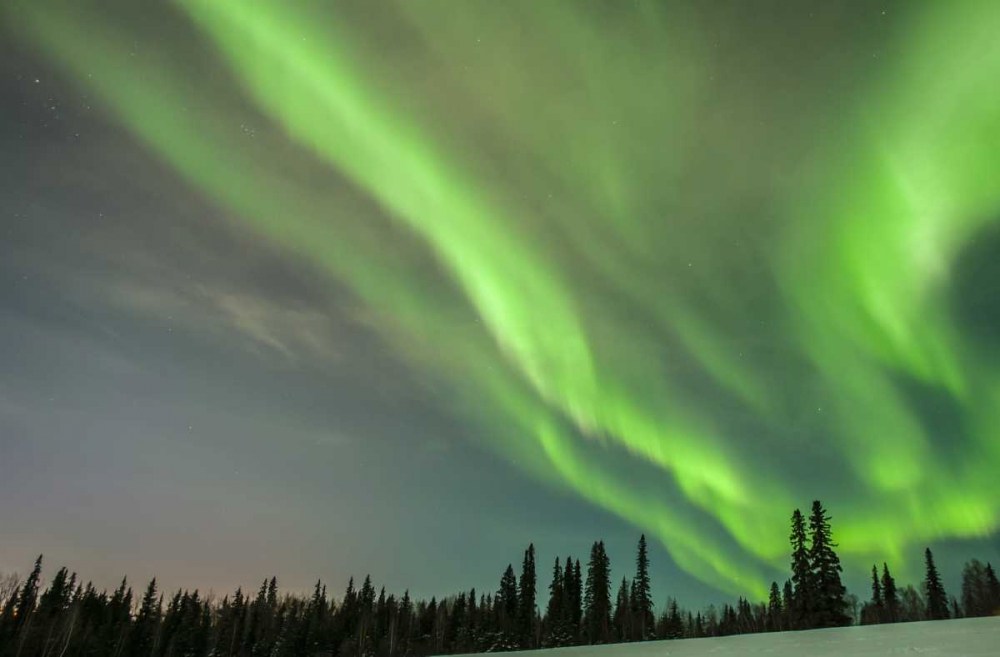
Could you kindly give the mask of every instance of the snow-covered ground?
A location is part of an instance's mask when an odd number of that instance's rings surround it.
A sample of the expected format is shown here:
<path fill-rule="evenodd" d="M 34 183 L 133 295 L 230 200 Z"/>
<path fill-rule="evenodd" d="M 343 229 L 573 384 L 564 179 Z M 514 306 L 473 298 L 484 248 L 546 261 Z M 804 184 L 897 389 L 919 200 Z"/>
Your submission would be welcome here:
<path fill-rule="evenodd" d="M 573 647 L 533 652 L 532 655 L 550 654 L 554 657 L 688 657 L 742 655 L 781 657 L 882 657 L 900 655 L 933 655 L 945 657 L 1000 657 L 1000 617 L 914 623 L 909 623 L 711 638 L 600 646 Z"/>

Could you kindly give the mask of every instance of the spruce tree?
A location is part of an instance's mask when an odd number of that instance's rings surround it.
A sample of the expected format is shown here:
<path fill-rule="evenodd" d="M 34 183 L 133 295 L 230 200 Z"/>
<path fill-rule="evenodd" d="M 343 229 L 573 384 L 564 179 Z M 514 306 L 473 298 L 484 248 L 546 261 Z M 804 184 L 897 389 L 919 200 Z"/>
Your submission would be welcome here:
<path fill-rule="evenodd" d="M 208 632 L 210 628 L 210 616 L 206 619 L 207 606 L 202 603 L 198 589 L 189 594 L 185 593 L 181 606 L 178 630 L 174 638 L 174 649 L 167 653 L 187 657 L 201 657 L 205 654 L 208 644 Z"/>
<path fill-rule="evenodd" d="M 29 576 L 21 588 L 16 604 L 16 615 L 21 627 L 29 621 L 36 608 L 43 557 L 39 555 L 36 560 Z"/>
<path fill-rule="evenodd" d="M 586 582 L 584 605 L 584 627 L 587 640 L 590 644 L 608 643 L 610 638 L 611 620 L 610 575 L 610 563 L 604 547 L 603 541 L 597 541 L 592 547 Z"/>
<path fill-rule="evenodd" d="M 582 624 L 583 582 L 582 572 L 580 560 L 576 558 L 574 568 L 574 599 L 572 604 L 573 622 L 576 627 L 580 628 Z"/>
<path fill-rule="evenodd" d="M 163 614 L 163 619 L 158 637 L 159 643 L 153 651 L 154 657 L 166 657 L 175 653 L 177 647 L 175 640 L 181 625 L 181 611 L 186 601 L 188 592 L 178 589 L 167 604 Z M 135 657 L 143 653 L 135 651 L 135 644 L 131 644 L 130 653 Z M 238 651 L 239 645 L 238 640 L 233 649 Z"/>
<path fill-rule="evenodd" d="M 781 594 L 777 582 L 773 581 L 770 589 L 767 614 L 768 628 L 771 631 L 780 631 L 782 628 L 782 622 L 783 610 Z"/>
<path fill-rule="evenodd" d="M 571 557 L 567 557 L 563 575 L 564 597 L 564 606 L 563 623 L 572 644 L 576 643 L 580 638 L 582 617 L 582 579 L 580 563 L 578 559 L 574 561 Z"/>
<path fill-rule="evenodd" d="M 535 632 L 534 628 L 536 613 L 536 585 L 535 552 L 534 545 L 530 543 L 524 555 L 519 585 L 518 604 L 518 628 L 520 645 L 527 648 L 535 647 Z"/>
<path fill-rule="evenodd" d="M 477 603 L 478 601 L 476 590 L 474 587 L 469 591 L 468 598 L 468 614 L 467 612 L 468 621 L 467 625 L 469 626 L 470 630 L 475 628 L 479 611 Z"/>
<path fill-rule="evenodd" d="M 628 585 L 627 597 L 628 607 L 628 611 L 630 619 L 630 636 L 629 640 L 643 640 L 637 628 L 639 623 L 639 607 L 637 599 L 636 583 L 634 577 Z M 654 619 L 654 628 L 655 626 L 655 617 Z"/>
<path fill-rule="evenodd" d="M 518 600 L 517 581 L 511 564 L 509 564 L 503 575 L 494 605 L 494 609 L 497 620 L 497 628 L 504 636 L 504 640 L 509 643 L 514 639 L 519 607 Z"/>
<path fill-rule="evenodd" d="M 884 603 L 885 620 L 890 623 L 897 622 L 899 618 L 899 603 L 896 584 L 894 579 L 891 575 L 886 563 L 884 561 L 881 581 L 882 589 L 882 595 Z"/>
<path fill-rule="evenodd" d="M 883 607 L 883 597 L 882 588 L 877 566 L 873 564 L 871 571 L 871 578 L 872 582 L 871 587 L 872 593 L 872 597 L 871 601 L 874 606 Z"/>
<path fill-rule="evenodd" d="M 78 609 L 79 629 L 76 635 L 79 642 L 76 646 L 76 654 L 83 656 L 95 656 L 101 652 L 101 647 L 97 637 L 102 625 L 108 600 L 106 594 L 98 594 L 89 581 L 83 590 L 82 595 L 78 597 Z M 75 629 L 71 623 L 70 634 Z"/>
<path fill-rule="evenodd" d="M 565 567 L 563 571 L 562 588 L 562 595 L 561 624 L 572 636 L 576 636 L 574 628 L 572 607 L 575 596 L 574 591 L 574 582 L 573 561 L 571 557 L 567 556 L 565 562 Z"/>
<path fill-rule="evenodd" d="M 668 603 L 668 610 L 666 616 L 666 627 L 665 638 L 670 639 L 679 639 L 683 638 L 683 624 L 676 599 L 671 598 Z"/>
<path fill-rule="evenodd" d="M 359 615 L 360 607 L 358 599 L 358 594 L 353 583 L 353 577 L 350 577 L 348 585 L 346 589 L 337 614 L 337 624 L 339 633 L 344 639 L 355 635 Z"/>
<path fill-rule="evenodd" d="M 562 614 L 563 606 L 563 598 L 564 590 L 563 573 L 559 557 L 557 556 L 554 563 L 552 577 L 549 588 L 550 594 L 549 601 L 546 610 L 546 616 L 548 619 L 555 620 Z"/>
<path fill-rule="evenodd" d="M 230 653 L 230 640 L 232 633 L 232 610 L 228 595 L 226 595 L 219 605 L 216 614 L 215 640 L 214 647 L 210 654 L 214 657 L 221 657 Z"/>
<path fill-rule="evenodd" d="M 156 578 L 154 577 L 149 583 L 141 601 L 139 611 L 133 623 L 128 639 L 128 654 L 134 657 L 149 656 L 154 648 L 154 642 L 160 622 L 160 612 Z"/>
<path fill-rule="evenodd" d="M 833 549 L 836 545 L 832 540 L 832 534 L 828 515 L 819 500 L 813 502 L 812 513 L 810 517 L 811 544 L 809 552 L 814 599 L 813 627 L 838 627 L 850 624 L 850 617 L 847 613 L 848 604 L 846 598 L 846 590 L 841 581 L 840 575 L 842 568 L 838 557 Z"/>
<path fill-rule="evenodd" d="M 409 594 L 408 589 L 406 589 L 400 602 L 399 609 L 399 648 L 398 652 L 404 655 L 409 654 L 410 648 L 413 624 L 413 606 Z"/>
<path fill-rule="evenodd" d="M 453 602 L 447 622 L 444 641 L 444 646 L 447 651 L 451 653 L 463 653 L 469 651 L 464 649 L 464 631 L 467 618 L 467 601 L 465 592 L 461 592 L 457 598 Z"/>
<path fill-rule="evenodd" d="M 249 618 L 245 635 L 242 641 L 242 645 L 241 654 L 251 654 L 259 639 L 259 636 L 262 629 L 263 618 L 265 611 L 267 595 L 267 580 L 265 579 L 260 586 L 256 597 L 249 607 Z"/>
<path fill-rule="evenodd" d="M 46 590 L 41 594 L 36 611 L 44 622 L 48 622 L 64 611 L 69 603 L 72 592 L 72 585 L 69 580 L 69 573 L 65 567 L 61 567 L 53 578 Z"/>
<path fill-rule="evenodd" d="M 924 588 L 926 599 L 926 611 L 928 619 L 933 620 L 947 619 L 949 615 L 947 596 L 934 562 L 931 550 L 926 547 L 925 554 L 926 573 L 924 584 Z"/>
<path fill-rule="evenodd" d="M 49 585 L 39 598 L 32 629 L 35 636 L 24 645 L 24 652 L 29 654 L 34 651 L 44 654 L 50 653 L 58 641 L 64 614 L 68 611 L 71 601 L 75 580 L 75 573 L 71 578 L 66 568 L 62 566 L 53 578 Z"/>
<path fill-rule="evenodd" d="M 990 562 L 986 564 L 986 578 L 990 604 L 990 613 L 994 615 L 1000 615 L 1000 582 Z"/>
<path fill-rule="evenodd" d="M 883 622 L 886 618 L 883 591 L 880 577 L 878 571 L 877 566 L 873 564 L 871 571 L 871 599 L 862 611 L 862 624 L 875 624 Z"/>
<path fill-rule="evenodd" d="M 327 586 L 317 579 L 313 595 L 306 608 L 305 625 L 301 633 L 301 640 L 305 650 L 310 654 L 329 650 L 332 640 L 332 636 L 329 612 L 331 607 L 327 594 Z M 358 642 L 359 651 L 363 653 L 366 649 L 369 638 L 371 609 L 374 593 L 370 580 L 367 576 L 365 583 L 368 589 L 365 593 L 365 599 L 368 603 L 367 623 L 363 640 Z M 249 605 L 249 596 L 244 603 Z"/>
<path fill-rule="evenodd" d="M 809 553 L 807 542 L 805 521 L 799 509 L 795 509 L 792 516 L 790 540 L 792 548 L 791 565 L 793 592 L 793 603 L 789 611 L 790 619 L 795 629 L 805 629 L 812 626 L 813 598 L 813 588 Z"/>
<path fill-rule="evenodd" d="M 418 603 L 417 610 L 420 641 L 426 644 L 430 643 L 433 650 L 433 642 L 437 621 L 438 604 L 435 597 L 432 596 L 431 601 L 424 606 L 422 602 Z"/>
<path fill-rule="evenodd" d="M 273 645 L 277 637 L 276 632 L 276 617 L 278 608 L 277 595 L 277 586 L 276 577 L 272 576 L 268 582 L 263 604 L 263 608 L 260 614 L 259 640 L 251 647 L 252 657 L 269 657 L 273 649 Z"/>
<path fill-rule="evenodd" d="M 630 626 L 631 608 L 630 610 L 628 583 L 625 577 L 623 577 L 618 590 L 612 621 L 612 625 L 614 630 L 614 640 L 617 642 L 628 642 L 631 638 Z"/>
<path fill-rule="evenodd" d="M 562 570 L 559 557 L 556 557 L 553 569 L 552 578 L 549 588 L 550 593 L 545 615 L 546 635 L 546 644 L 550 646 L 561 645 L 560 639 L 563 629 L 564 587 Z"/>
<path fill-rule="evenodd" d="M 359 655 L 367 655 L 373 650 L 375 591 L 371 581 L 370 575 L 366 574 L 362 587 L 358 595 L 358 623 L 356 633 Z"/>
<path fill-rule="evenodd" d="M 644 641 L 650 638 L 654 631 L 654 619 L 648 556 L 646 539 L 644 533 L 640 537 L 637 549 L 636 566 L 636 573 L 633 583 L 633 609 L 636 616 L 634 627 L 638 640 Z"/>
<path fill-rule="evenodd" d="M 127 578 L 123 578 L 119 586 L 113 594 L 108 603 L 107 612 L 107 620 L 104 624 L 98 644 L 102 645 L 105 652 L 114 655 L 121 655 L 128 640 L 130 628 L 132 601 L 132 589 L 128 586 Z"/>
<path fill-rule="evenodd" d="M 782 629 L 785 630 L 793 629 L 794 625 L 793 621 L 794 601 L 793 589 L 791 580 L 786 580 L 783 586 L 782 593 Z"/>
<path fill-rule="evenodd" d="M 12 644 L 16 646 L 15 654 L 19 654 L 24 650 L 27 637 L 30 632 L 35 615 L 43 556 L 39 555 L 29 576 L 21 588 L 16 600 L 15 611 L 15 617 L 10 630 Z"/>
<path fill-rule="evenodd" d="M 494 603 L 492 594 L 481 595 L 479 607 L 480 623 L 480 632 L 481 636 L 484 641 L 495 633 L 496 628 L 494 608 Z"/>

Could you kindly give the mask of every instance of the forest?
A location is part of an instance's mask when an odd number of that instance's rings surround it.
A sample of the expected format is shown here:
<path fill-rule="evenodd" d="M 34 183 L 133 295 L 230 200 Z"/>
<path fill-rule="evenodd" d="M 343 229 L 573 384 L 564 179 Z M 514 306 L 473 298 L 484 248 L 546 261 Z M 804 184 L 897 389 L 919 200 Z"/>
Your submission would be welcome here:
<path fill-rule="evenodd" d="M 341 657 L 418 657 L 434 654 L 511 651 L 564 646 L 707 637 L 864 624 L 907 622 L 1000 614 L 1000 583 L 992 566 L 973 559 L 963 566 L 960 596 L 947 595 L 930 549 L 924 550 L 925 576 L 919 587 L 897 585 L 887 563 L 872 565 L 870 597 L 864 603 L 846 591 L 827 510 L 816 500 L 807 519 L 797 508 L 791 517 L 789 578 L 782 584 L 772 582 L 768 601 L 743 599 L 693 612 L 669 597 L 659 609 L 654 603 L 645 535 L 638 539 L 633 575 L 612 583 L 610 562 L 603 541 L 594 542 L 584 565 L 572 555 L 555 559 L 546 600 L 538 595 L 534 545 L 526 547 L 518 575 L 512 564 L 507 565 L 494 592 L 463 591 L 440 599 L 412 600 L 407 590 L 398 596 L 376 588 L 368 575 L 358 588 L 352 578 L 342 596 L 334 598 L 318 580 L 311 595 L 280 594 L 276 577 L 265 578 L 255 592 L 240 589 L 220 599 L 189 590 L 164 593 L 154 577 L 137 596 L 126 577 L 114 591 L 99 590 L 62 567 L 42 589 L 43 556 L 38 557 L 28 577 L 0 576 L 0 657 L 280 657 L 327 655 Z"/>

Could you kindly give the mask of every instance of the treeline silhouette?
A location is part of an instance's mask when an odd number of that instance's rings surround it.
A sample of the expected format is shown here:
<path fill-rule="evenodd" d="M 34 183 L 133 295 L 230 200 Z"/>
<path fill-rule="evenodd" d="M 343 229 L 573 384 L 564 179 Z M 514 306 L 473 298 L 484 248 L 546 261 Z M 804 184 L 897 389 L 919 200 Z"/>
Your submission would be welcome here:
<path fill-rule="evenodd" d="M 544 612 L 539 614 L 534 545 L 527 546 L 518 577 L 511 563 L 502 574 L 498 591 L 478 595 L 474 589 L 441 600 L 413 601 L 407 591 L 399 597 L 375 589 L 367 575 L 359 589 L 352 578 L 339 602 L 329 598 L 325 585 L 318 581 L 311 596 L 279 594 L 276 578 L 264 579 L 255 595 L 239 590 L 218 600 L 187 589 L 164 596 L 154 577 L 137 600 L 126 578 L 113 592 L 99 591 L 62 567 L 41 592 L 42 556 L 22 584 L 15 576 L 0 577 L 0 657 L 289 657 L 326 655 L 340 657 L 418 657 L 431 654 L 503 651 L 547 647 L 719 636 L 874 623 L 890 623 L 1000 613 L 1000 585 L 993 567 L 973 559 L 964 566 L 961 599 L 947 597 L 930 550 L 925 551 L 926 573 L 921 592 L 910 585 L 899 589 L 886 564 L 872 567 L 871 599 L 862 605 L 841 583 L 842 568 L 833 543 L 829 515 L 817 500 L 808 519 L 797 509 L 791 519 L 791 576 L 782 587 L 772 582 L 769 600 L 753 603 L 745 599 L 692 614 L 670 597 L 658 617 L 654 612 L 645 535 L 639 538 L 633 577 L 623 577 L 613 597 L 610 562 L 603 541 L 594 542 L 584 571 L 578 558 L 555 559 Z"/>

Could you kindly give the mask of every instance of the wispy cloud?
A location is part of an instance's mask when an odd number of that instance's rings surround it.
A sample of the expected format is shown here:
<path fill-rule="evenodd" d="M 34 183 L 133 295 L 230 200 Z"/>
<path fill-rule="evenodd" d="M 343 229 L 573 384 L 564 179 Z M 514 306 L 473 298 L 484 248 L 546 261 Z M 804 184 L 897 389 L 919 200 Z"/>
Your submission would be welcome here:
<path fill-rule="evenodd" d="M 319 361 L 328 362 L 338 358 L 336 323 L 332 316 L 332 309 L 314 308 L 280 301 L 221 284 L 197 283 L 181 287 L 167 286 L 118 279 L 105 287 L 107 300 L 112 304 L 148 318 L 163 322 L 167 330 L 206 334 L 225 340 L 235 338 L 249 351 L 263 358 L 278 357 L 287 364 L 296 365 Z"/>

